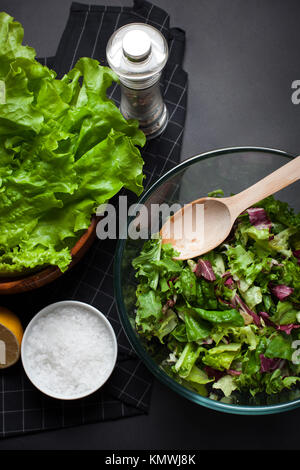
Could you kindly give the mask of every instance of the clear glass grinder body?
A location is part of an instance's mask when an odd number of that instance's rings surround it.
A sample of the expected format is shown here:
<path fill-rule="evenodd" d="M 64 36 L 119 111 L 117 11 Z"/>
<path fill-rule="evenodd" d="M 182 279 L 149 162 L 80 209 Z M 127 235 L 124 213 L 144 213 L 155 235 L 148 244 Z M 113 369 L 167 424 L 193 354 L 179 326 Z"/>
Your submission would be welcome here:
<path fill-rule="evenodd" d="M 112 35 L 108 42 L 106 52 L 108 64 L 111 68 L 119 77 L 121 86 L 121 98 L 120 111 L 126 119 L 135 119 L 139 121 L 141 130 L 145 133 L 148 139 L 154 138 L 163 132 L 167 124 L 168 118 L 167 109 L 162 97 L 159 82 L 162 71 L 168 59 L 168 45 L 163 35 L 155 28 L 147 24 L 141 23 L 131 23 L 120 28 Z"/>

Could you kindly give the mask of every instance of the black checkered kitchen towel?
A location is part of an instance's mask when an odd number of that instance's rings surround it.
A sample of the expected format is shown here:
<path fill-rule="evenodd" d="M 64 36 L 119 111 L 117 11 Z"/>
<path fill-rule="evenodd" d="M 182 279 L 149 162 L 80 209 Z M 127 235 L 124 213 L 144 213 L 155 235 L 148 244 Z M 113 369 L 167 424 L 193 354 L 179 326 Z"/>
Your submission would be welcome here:
<path fill-rule="evenodd" d="M 107 315 L 117 335 L 119 351 L 116 368 L 107 383 L 99 391 L 84 399 L 72 401 L 61 401 L 50 398 L 39 392 L 29 381 L 24 373 L 20 362 L 14 366 L 0 372 L 0 436 L 5 437 L 21 434 L 131 416 L 149 412 L 152 377 L 131 348 L 120 324 L 115 304 L 113 286 L 113 264 L 116 240 L 97 240 L 81 262 L 77 266 L 49 285 L 32 292 L 10 296 L 2 296 L 0 303 L 18 314 L 26 326 L 34 314 L 50 303 L 66 299 L 73 299 L 89 303 Z M 182 64 L 185 42 L 185 36 L 182 30 L 169 27 L 169 15 L 157 6 L 142 0 L 135 0 L 133 7 L 96 6 L 73 3 L 67 24 L 58 48 L 57 54 L 54 58 L 40 60 L 56 71 L 59 77 L 70 70 L 81 56 L 94 57 L 104 65 L 106 44 L 112 33 L 122 25 L 132 22 L 145 22 L 159 29 L 165 36 L 169 44 L 170 56 L 161 81 L 162 90 L 169 113 L 169 124 L 161 136 L 147 143 L 141 152 L 145 162 L 144 171 L 146 175 L 145 187 L 149 187 L 158 177 L 180 161 L 180 153 L 185 117 L 187 93 L 187 75 L 182 68 Z M 119 105 L 120 87 L 115 85 L 110 90 L 110 96 Z"/>

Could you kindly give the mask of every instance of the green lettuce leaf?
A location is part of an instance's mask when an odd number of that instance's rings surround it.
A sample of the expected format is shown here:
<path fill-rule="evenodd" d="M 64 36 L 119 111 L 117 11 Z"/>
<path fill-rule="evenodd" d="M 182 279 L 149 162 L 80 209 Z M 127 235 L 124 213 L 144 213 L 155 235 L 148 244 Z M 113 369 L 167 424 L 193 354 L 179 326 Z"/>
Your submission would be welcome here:
<path fill-rule="evenodd" d="M 237 389 L 237 386 L 235 382 L 233 377 L 230 375 L 225 375 L 213 384 L 213 388 L 215 389 L 219 389 L 223 392 L 225 397 L 230 397 L 233 391 Z"/>
<path fill-rule="evenodd" d="M 171 336 L 173 336 L 176 340 L 180 342 L 185 343 L 188 341 L 185 323 L 181 323 L 176 326 L 176 328 L 171 332 Z"/>
<path fill-rule="evenodd" d="M 162 314 L 162 304 L 159 295 L 155 291 L 151 290 L 145 290 L 142 286 L 137 293 L 137 306 L 136 323 L 139 327 L 142 332 L 148 332 L 153 330 L 155 325 L 156 321 L 160 319 Z"/>
<path fill-rule="evenodd" d="M 222 344 L 218 346 L 212 348 L 206 351 L 204 356 L 202 360 L 204 364 L 218 370 L 223 370 L 229 369 L 232 362 L 240 351 L 241 347 L 240 343 L 231 343 L 229 344 Z"/>
<path fill-rule="evenodd" d="M 262 295 L 261 288 L 258 286 L 252 286 L 245 292 L 243 294 L 244 299 L 247 305 L 250 309 L 253 309 L 254 307 L 262 302 Z"/>
<path fill-rule="evenodd" d="M 136 271 L 136 277 L 142 276 L 146 278 L 147 282 L 151 288 L 155 290 L 157 288 L 159 277 L 159 271 L 155 263 L 155 262 L 159 260 L 161 255 L 161 239 L 153 239 L 155 240 L 150 240 L 145 243 L 143 248 L 139 256 L 132 261 L 132 265 Z"/>
<path fill-rule="evenodd" d="M 204 320 L 206 320 L 212 323 L 219 324 L 229 324 L 233 326 L 244 326 L 244 319 L 237 310 L 233 309 L 226 310 L 220 311 L 211 311 L 198 308 L 194 308 L 195 312 Z"/>
<path fill-rule="evenodd" d="M 276 311 L 273 316 L 269 317 L 271 321 L 278 325 L 287 325 L 295 323 L 297 323 L 297 315 L 299 312 L 298 310 L 294 308 L 292 303 L 287 301 L 279 301 L 277 305 Z"/>
<path fill-rule="evenodd" d="M 215 379 L 210 379 L 205 372 L 194 365 L 191 370 L 189 374 L 186 378 L 187 381 L 189 381 L 202 385 L 212 382 Z"/>
<path fill-rule="evenodd" d="M 191 342 L 195 342 L 200 341 L 208 337 L 211 331 L 211 327 L 210 323 L 198 317 L 198 316 L 192 308 L 182 306 L 177 308 L 177 310 L 184 320 L 185 324 L 185 329 L 187 341 Z"/>
<path fill-rule="evenodd" d="M 170 309 L 168 309 L 165 315 L 161 318 L 161 322 L 159 323 L 159 327 L 155 333 L 155 334 L 159 339 L 161 343 L 164 343 L 163 338 L 169 334 L 174 330 L 178 323 L 177 314 L 176 316 L 175 312 Z"/>
<path fill-rule="evenodd" d="M 278 334 L 271 338 L 264 353 L 266 357 L 271 358 L 277 358 L 286 359 L 291 361 L 292 355 L 294 351 L 292 347 L 292 338 L 282 334 Z"/>
<path fill-rule="evenodd" d="M 271 394 L 282 392 L 281 391 L 286 388 L 289 389 L 294 385 L 300 380 L 300 377 L 290 376 L 284 376 L 280 370 L 277 368 L 274 372 L 270 373 L 264 374 L 264 378 L 263 380 L 266 392 L 266 393 Z"/>
<path fill-rule="evenodd" d="M 190 303 L 195 301 L 197 296 L 196 276 L 195 275 L 190 269 L 189 267 L 186 267 L 182 269 L 179 277 L 176 282 L 175 286 L 178 293 L 182 294 L 182 295 L 186 300 L 186 301 Z"/>
<path fill-rule="evenodd" d="M 180 356 L 174 367 L 174 371 L 176 371 L 181 378 L 187 378 L 191 372 L 193 366 L 198 358 L 200 353 L 204 349 L 200 346 L 197 346 L 193 343 L 187 343 Z"/>
<path fill-rule="evenodd" d="M 172 278 L 176 277 L 176 274 L 181 273 L 182 262 L 173 260 L 172 257 L 176 254 L 171 245 L 161 243 L 161 239 L 157 238 L 146 241 L 140 254 L 140 255 L 132 261 L 132 265 L 136 271 L 136 277 L 141 277 L 143 282 L 147 283 L 153 290 L 157 289 L 159 281 L 164 291 L 166 291 L 170 288 L 168 282 Z"/>

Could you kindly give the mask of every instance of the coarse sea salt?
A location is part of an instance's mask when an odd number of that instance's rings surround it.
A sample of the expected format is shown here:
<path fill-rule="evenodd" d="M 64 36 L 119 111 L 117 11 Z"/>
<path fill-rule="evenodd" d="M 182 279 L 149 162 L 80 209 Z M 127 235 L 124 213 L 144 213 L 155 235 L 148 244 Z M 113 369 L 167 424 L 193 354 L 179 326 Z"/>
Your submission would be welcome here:
<path fill-rule="evenodd" d="M 115 346 L 112 335 L 108 326 L 100 316 L 82 305 L 78 306 L 73 305 L 55 306 L 46 313 L 41 315 L 32 326 L 30 333 L 27 337 L 24 352 L 24 359 L 26 363 L 26 369 L 30 371 L 30 376 L 34 384 L 44 392 L 64 397 L 74 398 L 86 394 L 102 385 L 110 375 L 115 356 Z"/>

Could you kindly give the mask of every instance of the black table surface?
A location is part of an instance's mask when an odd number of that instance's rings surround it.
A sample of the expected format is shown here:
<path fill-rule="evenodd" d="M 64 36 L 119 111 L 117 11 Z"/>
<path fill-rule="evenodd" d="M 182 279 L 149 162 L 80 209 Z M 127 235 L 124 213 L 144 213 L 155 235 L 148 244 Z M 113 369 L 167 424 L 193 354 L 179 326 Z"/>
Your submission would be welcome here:
<path fill-rule="evenodd" d="M 296 0 L 152 0 L 152 2 L 168 11 L 171 17 L 171 26 L 183 27 L 187 37 L 184 67 L 189 75 L 189 88 L 187 118 L 182 150 L 182 159 L 211 149 L 249 145 L 276 148 L 295 154 L 300 153 L 300 105 L 293 104 L 291 97 L 293 92 L 292 85 L 294 80 L 300 79 L 300 30 L 299 26 L 300 2 Z M 179 396 L 155 380 L 150 411 L 149 415 L 5 439 L 0 442 L 0 449 L 143 449 L 160 450 L 183 449 L 299 449 L 299 432 L 300 408 L 286 413 L 263 416 L 242 416 L 225 414 L 201 407 Z M 71 0 L 0 0 L 0 11 L 5 11 L 21 22 L 25 30 L 25 42 L 36 49 L 38 56 L 54 56 L 68 16 Z M 131 0 L 81 0 L 82 3 L 131 6 Z"/>

